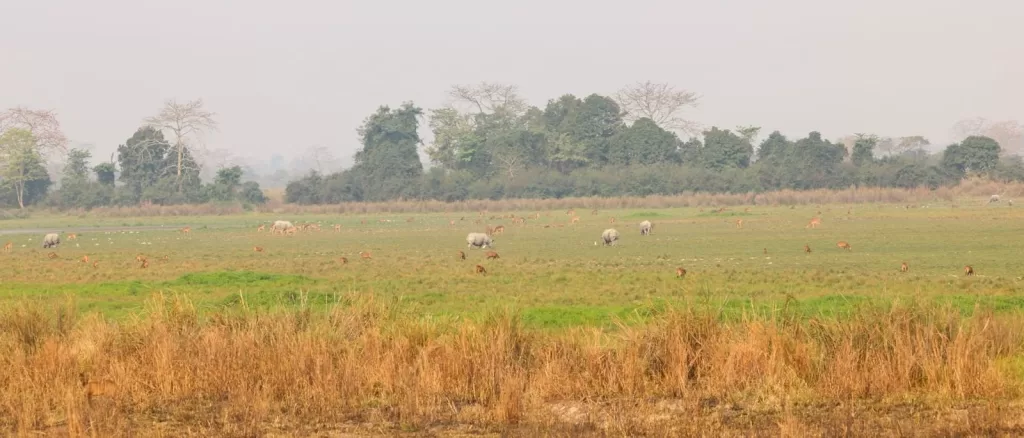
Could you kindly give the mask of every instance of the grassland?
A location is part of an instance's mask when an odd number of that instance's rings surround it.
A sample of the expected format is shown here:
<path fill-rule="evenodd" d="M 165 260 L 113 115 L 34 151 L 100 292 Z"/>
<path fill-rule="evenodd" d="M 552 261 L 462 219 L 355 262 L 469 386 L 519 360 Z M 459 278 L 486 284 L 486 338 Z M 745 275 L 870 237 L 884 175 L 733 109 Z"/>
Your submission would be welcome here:
<path fill-rule="evenodd" d="M 0 365 L 12 373 L 0 380 L 0 426 L 21 432 L 40 430 L 55 434 L 118 434 L 147 429 L 166 434 L 370 433 L 561 435 L 641 435 L 768 432 L 773 435 L 887 434 L 900 428 L 916 432 L 1014 433 L 1021 412 L 1020 391 L 1024 366 L 1020 249 L 1024 243 L 1024 210 L 971 201 L 891 204 L 707 207 L 655 209 L 576 210 L 582 220 L 574 227 L 563 211 L 515 211 L 528 218 L 525 226 L 474 212 L 439 214 L 308 215 L 284 217 L 298 223 L 319 222 L 325 230 L 281 237 L 255 231 L 257 226 L 282 217 L 263 213 L 199 217 L 95 218 L 52 216 L 2 222 L 13 252 L 0 255 L 0 349 L 16 352 Z M 82 369 L 123 383 L 112 403 L 96 408 L 84 403 L 76 375 Z M 465 234 L 486 224 L 507 227 L 496 239 L 497 261 L 465 247 Z M 80 232 L 77 241 L 65 239 L 52 260 L 41 246 L 40 228 Z M 94 226 L 165 225 L 166 229 L 121 232 L 92 230 Z M 616 246 L 594 245 L 609 226 L 623 233 Z M 651 236 L 640 236 L 636 223 L 646 219 L 656 223 Z M 804 228 L 815 215 L 823 219 L 819 228 Z M 138 253 L 150 259 L 148 268 L 139 268 Z M 488 275 L 474 274 L 475 264 L 485 265 Z M 689 271 L 684 279 L 675 278 L 677 266 Z M 851 252 L 835 246 L 841 240 L 851 243 Z M 977 275 L 962 275 L 969 263 Z M 190 236 L 176 231 L 190 225 Z"/>

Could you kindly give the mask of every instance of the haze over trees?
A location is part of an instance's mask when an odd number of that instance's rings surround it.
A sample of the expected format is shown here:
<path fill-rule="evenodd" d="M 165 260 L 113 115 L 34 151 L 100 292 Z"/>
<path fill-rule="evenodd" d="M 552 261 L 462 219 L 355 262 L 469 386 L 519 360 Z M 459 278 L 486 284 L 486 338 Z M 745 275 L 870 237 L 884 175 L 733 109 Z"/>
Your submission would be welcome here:
<path fill-rule="evenodd" d="M 272 158 L 278 184 L 286 185 L 285 202 L 310 204 L 407 199 L 457 200 L 586 196 L 639 196 L 693 192 L 756 192 L 783 189 L 803 190 L 857 186 L 934 188 L 958 184 L 964 177 L 979 176 L 1005 181 L 1024 181 L 1024 166 L 1018 153 L 1024 149 L 1024 128 L 1017 121 L 960 120 L 953 129 L 964 139 L 932 154 L 929 140 L 919 135 L 888 137 L 860 132 L 830 140 L 816 130 L 792 137 L 755 125 L 703 126 L 691 115 L 702 98 L 694 92 L 648 81 L 625 86 L 613 95 L 559 95 L 538 106 L 529 104 L 514 85 L 484 82 L 450 87 L 446 105 L 426 110 L 408 101 L 396 107 L 382 105 L 365 118 L 355 137 L 361 143 L 350 168 L 340 170 L 334 150 L 325 146 L 310 146 L 304 165 L 309 172 L 289 181 L 280 155 Z M 109 206 L 165 205 L 225 202 L 255 205 L 268 200 L 256 181 L 243 181 L 253 172 L 228 153 L 222 153 L 213 167 L 203 165 L 203 135 L 218 129 L 217 114 L 206 109 L 202 99 L 180 103 L 172 98 L 130 134 L 109 159 L 97 162 L 88 150 L 70 148 L 54 112 L 17 107 L 0 113 L 0 207 L 23 209 L 33 204 L 64 209 Z M 430 130 L 432 141 L 423 142 L 421 129 Z"/>

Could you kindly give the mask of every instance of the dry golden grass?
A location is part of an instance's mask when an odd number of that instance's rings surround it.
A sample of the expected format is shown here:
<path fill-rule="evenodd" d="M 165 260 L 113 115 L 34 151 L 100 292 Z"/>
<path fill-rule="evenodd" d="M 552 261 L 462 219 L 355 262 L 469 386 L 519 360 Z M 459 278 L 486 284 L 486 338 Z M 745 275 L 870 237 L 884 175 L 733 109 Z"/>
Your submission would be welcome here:
<path fill-rule="evenodd" d="M 0 429 L 21 435 L 34 431 L 67 436 L 173 435 L 226 436 L 362 432 L 390 435 L 406 432 L 441 434 L 490 432 L 521 436 L 648 435 L 666 436 L 760 434 L 788 436 L 892 435 L 898 432 L 991 434 L 1021 434 L 1018 380 L 1002 362 L 1021 353 L 1024 320 L 1017 316 L 995 317 L 980 311 L 968 320 L 948 310 L 894 307 L 890 312 L 866 311 L 849 319 L 799 321 L 782 310 L 773 317 L 753 316 L 731 323 L 697 311 L 671 310 L 641 327 L 624 325 L 615 330 L 581 329 L 555 333 L 526 330 L 515 315 L 500 314 L 480 323 L 427 321 L 372 301 L 315 312 L 306 307 L 291 312 L 217 314 L 201 320 L 188 300 L 156 295 L 144 317 L 122 325 L 76 314 L 72 303 L 51 311 L 22 304 L 0 312 Z M 80 377 L 81 373 L 115 384 L 89 405 Z"/>

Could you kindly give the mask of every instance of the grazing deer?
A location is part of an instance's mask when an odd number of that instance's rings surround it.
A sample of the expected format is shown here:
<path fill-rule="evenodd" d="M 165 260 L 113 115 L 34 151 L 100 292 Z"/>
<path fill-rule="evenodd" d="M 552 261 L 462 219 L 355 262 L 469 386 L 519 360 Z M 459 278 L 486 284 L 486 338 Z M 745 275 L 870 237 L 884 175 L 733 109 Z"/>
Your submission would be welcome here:
<path fill-rule="evenodd" d="M 58 257 L 58 256 L 55 252 L 51 252 L 48 254 L 48 258 L 53 259 L 59 258 Z"/>
<path fill-rule="evenodd" d="M 87 263 L 89 262 L 89 258 L 88 255 L 85 255 L 79 260 L 83 263 Z"/>
<path fill-rule="evenodd" d="M 465 252 L 460 250 L 459 252 L 459 256 L 461 260 L 465 260 L 466 259 L 466 255 Z"/>
<path fill-rule="evenodd" d="M 811 219 L 809 223 L 804 227 L 806 228 L 815 228 L 820 225 L 821 221 L 820 218 L 816 217 L 812 219 Z"/>
<path fill-rule="evenodd" d="M 616 223 L 616 219 L 615 217 L 611 217 L 609 220 L 609 224 L 613 224 Z"/>
<path fill-rule="evenodd" d="M 254 246 L 253 248 L 254 252 L 263 252 L 264 250 L 264 248 L 260 246 Z"/>
<path fill-rule="evenodd" d="M 966 265 L 964 268 L 964 274 L 968 276 L 972 276 L 975 274 L 973 269 L 970 265 Z"/>
<path fill-rule="evenodd" d="M 486 254 L 486 258 L 489 259 L 495 259 L 500 258 L 498 254 L 499 253 L 497 253 L 493 251 L 488 251 Z"/>
<path fill-rule="evenodd" d="M 98 268 L 98 261 L 94 261 L 92 264 L 93 269 L 94 268 Z"/>
<path fill-rule="evenodd" d="M 900 272 L 908 272 L 909 268 L 908 264 L 906 262 L 902 262 L 900 270 L 902 271 Z"/>
<path fill-rule="evenodd" d="M 139 253 L 135 259 L 140 262 L 145 260 L 147 259 L 144 255 L 140 254 Z"/>
<path fill-rule="evenodd" d="M 486 275 L 486 270 L 483 266 L 479 265 L 476 265 L 475 267 L 475 271 L 476 273 Z"/>
<path fill-rule="evenodd" d="M 348 263 L 348 259 L 345 257 L 340 257 L 339 260 L 341 263 L 342 264 L 346 264 Z"/>
<path fill-rule="evenodd" d="M 852 249 L 850 245 L 847 242 L 843 241 L 839 241 L 836 246 L 842 249 L 850 250 Z"/>
<path fill-rule="evenodd" d="M 505 228 L 503 225 L 498 225 L 500 226 L 496 226 L 493 231 L 495 235 L 496 234 L 500 234 L 504 232 Z"/>
<path fill-rule="evenodd" d="M 571 220 L 570 224 L 574 225 L 578 223 L 579 223 L 580 219 L 578 216 L 574 216 Z"/>
<path fill-rule="evenodd" d="M 449 225 L 450 227 L 454 227 L 455 225 L 455 221 L 453 220 L 449 220 Z"/>
<path fill-rule="evenodd" d="M 735 221 L 736 227 L 737 228 L 743 228 L 743 219 L 738 219 Z"/>
<path fill-rule="evenodd" d="M 811 253 L 812 251 L 809 245 L 805 244 L 804 247 L 805 254 L 806 253 Z"/>
<path fill-rule="evenodd" d="M 265 230 L 265 224 L 258 225 L 257 232 L 264 232 Z"/>
<path fill-rule="evenodd" d="M 678 267 L 676 270 L 676 274 L 677 278 L 683 278 L 686 276 L 687 272 L 683 267 Z"/>
<path fill-rule="evenodd" d="M 191 236 L 191 228 L 187 226 L 183 228 L 182 227 L 181 231 L 183 234 Z"/>
<path fill-rule="evenodd" d="M 147 259 L 143 259 L 141 263 L 140 268 L 143 269 L 148 268 L 149 264 L 148 260 Z"/>
<path fill-rule="evenodd" d="M 361 252 L 359 253 L 362 259 L 372 259 L 372 255 L 371 252 L 367 251 L 365 252 Z"/>
<path fill-rule="evenodd" d="M 67 239 L 70 240 L 76 240 L 77 238 L 77 234 L 73 233 L 69 233 L 67 236 Z"/>
<path fill-rule="evenodd" d="M 108 396 L 112 395 L 116 389 L 115 383 L 111 379 L 92 380 L 88 373 L 82 372 L 79 376 L 81 383 L 86 395 L 87 399 L 90 404 L 91 404 L 94 397 Z"/>
<path fill-rule="evenodd" d="M 4 251 L 7 252 L 11 252 L 13 247 L 13 243 L 11 242 L 7 242 L 4 246 Z"/>

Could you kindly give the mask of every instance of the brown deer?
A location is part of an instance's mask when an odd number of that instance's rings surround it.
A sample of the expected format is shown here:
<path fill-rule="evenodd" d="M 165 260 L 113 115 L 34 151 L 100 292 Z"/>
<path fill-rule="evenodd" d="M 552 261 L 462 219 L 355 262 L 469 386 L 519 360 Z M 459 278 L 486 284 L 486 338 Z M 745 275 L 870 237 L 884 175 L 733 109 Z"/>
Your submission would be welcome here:
<path fill-rule="evenodd" d="M 345 257 L 340 257 L 339 260 L 341 263 L 342 264 L 346 264 L 348 263 L 348 259 Z"/>
<path fill-rule="evenodd" d="M 191 235 L 191 228 L 187 226 L 183 228 L 182 227 L 181 232 L 186 235 Z"/>
<path fill-rule="evenodd" d="M 574 216 L 575 214 L 575 210 L 573 209 L 569 209 L 568 211 L 567 209 L 566 215 L 570 216 Z"/>
<path fill-rule="evenodd" d="M 574 216 L 571 220 L 570 224 L 574 225 L 578 223 L 579 223 L 580 219 L 578 216 Z"/>
<path fill-rule="evenodd" d="M 494 228 L 490 226 L 487 226 L 484 234 L 491 235 L 494 233 Z"/>
<path fill-rule="evenodd" d="M 683 278 L 686 276 L 687 272 L 683 267 L 678 267 L 676 270 L 676 274 L 677 278 Z"/>
<path fill-rule="evenodd" d="M 265 230 L 265 224 L 258 225 L 257 232 L 264 232 Z"/>
<path fill-rule="evenodd" d="M 488 251 L 486 254 L 486 258 L 489 259 L 496 259 L 500 258 L 498 254 L 499 253 L 497 253 L 493 251 Z"/>
<path fill-rule="evenodd" d="M 455 221 L 453 220 L 449 220 L 449 225 L 450 227 L 454 227 L 455 225 Z"/>
<path fill-rule="evenodd" d="M 973 276 L 975 273 L 972 266 L 968 265 L 967 264 L 964 268 L 964 274 L 968 276 Z"/>
<path fill-rule="evenodd" d="M 743 228 L 743 219 L 738 219 L 735 221 L 736 227 L 737 228 Z"/>
<path fill-rule="evenodd" d="M 596 215 L 598 214 L 598 210 L 597 209 L 593 209 L 592 211 L 592 215 Z"/>
<path fill-rule="evenodd" d="M 503 225 L 499 225 L 495 227 L 493 231 L 494 234 L 500 234 L 504 232 L 505 228 Z"/>
<path fill-rule="evenodd" d="M 766 255 L 768 254 L 767 250 L 765 247 L 763 250 L 763 254 Z"/>
<path fill-rule="evenodd" d="M 286 235 L 295 235 L 297 232 L 297 228 L 294 226 L 290 226 L 292 227 L 289 227 L 284 231 Z"/>
<path fill-rule="evenodd" d="M 815 228 L 820 225 L 821 221 L 820 218 L 816 217 L 812 218 L 810 222 L 804 227 L 806 228 Z"/>
<path fill-rule="evenodd" d="M 55 252 L 51 252 L 48 254 L 48 258 L 53 259 L 59 258 L 58 257 L 58 256 Z"/>
<path fill-rule="evenodd" d="M 165 255 L 161 257 L 161 260 L 165 262 L 169 261 L 169 256 Z"/>
<path fill-rule="evenodd" d="M 475 266 L 475 271 L 476 273 L 486 275 L 486 269 L 482 266 L 478 264 L 478 265 Z"/>
<path fill-rule="evenodd" d="M 70 240 L 76 240 L 77 238 L 77 234 L 73 233 L 69 233 L 67 236 L 67 239 Z"/>
<path fill-rule="evenodd" d="M 804 247 L 805 254 L 806 253 L 811 253 L 812 251 L 809 245 L 805 244 Z"/>
<path fill-rule="evenodd" d="M 908 272 L 909 268 L 908 264 L 906 262 L 902 262 L 900 270 L 902 271 L 900 272 Z"/>
<path fill-rule="evenodd" d="M 264 250 L 264 248 L 260 246 L 254 246 L 253 248 L 254 252 L 263 252 Z"/>
<path fill-rule="evenodd" d="M 459 257 L 461 260 L 465 260 L 466 258 L 466 256 L 465 252 L 460 250 L 459 252 L 458 250 L 459 256 Z"/>
<path fill-rule="evenodd" d="M 839 241 L 836 246 L 842 249 L 851 250 L 851 245 L 844 241 Z"/>
<path fill-rule="evenodd" d="M 611 217 L 609 220 L 610 225 L 611 224 L 615 224 L 616 223 L 616 219 L 615 217 Z"/>
<path fill-rule="evenodd" d="M 3 248 L 5 252 L 11 252 L 13 247 L 13 243 L 11 242 L 7 242 L 4 246 L 4 248 Z"/>
<path fill-rule="evenodd" d="M 141 263 L 140 268 L 143 269 L 148 268 L 149 264 L 148 260 L 147 259 L 143 259 Z"/>
<path fill-rule="evenodd" d="M 361 252 L 359 253 L 362 259 L 372 259 L 372 255 L 371 252 L 367 251 L 365 252 Z"/>
<path fill-rule="evenodd" d="M 333 226 L 333 230 L 336 232 L 340 232 L 342 228 L 343 227 L 339 224 L 334 224 Z"/>
<path fill-rule="evenodd" d="M 93 399 L 96 397 L 110 396 L 116 391 L 116 385 L 111 379 L 93 380 L 86 371 L 79 374 L 80 380 L 88 401 L 91 405 Z"/>
<path fill-rule="evenodd" d="M 140 254 L 139 253 L 135 259 L 140 262 L 145 260 L 147 259 L 144 255 Z"/>
<path fill-rule="evenodd" d="M 85 255 L 79 260 L 83 263 L 87 263 L 89 262 L 89 258 L 88 255 Z"/>
<path fill-rule="evenodd" d="M 98 261 L 94 261 L 92 264 L 93 268 L 98 268 Z"/>

